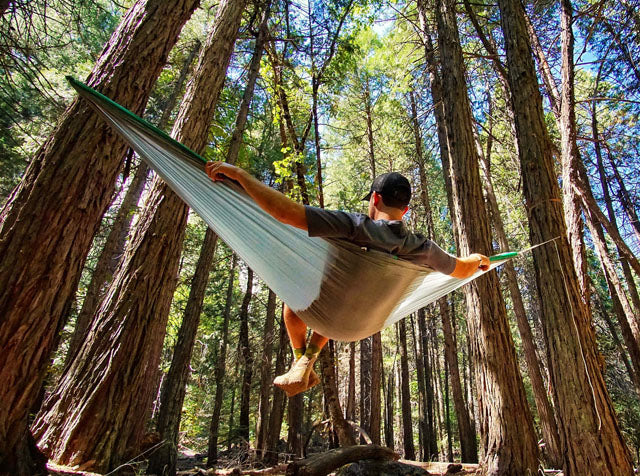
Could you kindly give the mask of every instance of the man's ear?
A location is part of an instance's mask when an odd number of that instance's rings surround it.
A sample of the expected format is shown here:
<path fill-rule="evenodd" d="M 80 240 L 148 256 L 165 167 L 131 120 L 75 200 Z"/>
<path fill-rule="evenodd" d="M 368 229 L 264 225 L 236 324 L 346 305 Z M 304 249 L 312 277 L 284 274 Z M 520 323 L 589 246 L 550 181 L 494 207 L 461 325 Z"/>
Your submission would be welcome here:
<path fill-rule="evenodd" d="M 373 202 L 374 206 L 378 206 L 382 198 L 380 194 L 374 191 L 372 195 L 373 199 Z"/>

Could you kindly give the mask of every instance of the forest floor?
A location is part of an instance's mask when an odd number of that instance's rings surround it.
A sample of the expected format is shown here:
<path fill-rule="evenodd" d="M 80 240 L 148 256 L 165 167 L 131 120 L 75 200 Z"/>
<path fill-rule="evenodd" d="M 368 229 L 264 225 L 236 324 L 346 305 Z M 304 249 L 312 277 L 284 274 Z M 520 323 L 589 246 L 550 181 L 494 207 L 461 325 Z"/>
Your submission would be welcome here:
<path fill-rule="evenodd" d="M 239 463 L 237 459 L 228 458 L 219 460 L 218 468 L 206 469 L 204 462 L 205 455 L 186 450 L 180 453 L 177 463 L 177 476 L 284 476 L 288 465 L 285 463 L 270 467 L 252 467 L 247 463 Z M 454 464 L 446 462 L 423 462 L 400 460 L 399 462 L 419 467 L 427 471 L 434 476 L 456 475 L 461 476 L 476 476 L 478 465 L 472 464 Z M 49 463 L 48 467 L 50 476 L 104 476 L 97 473 L 82 471 L 77 468 L 70 468 Z M 555 470 L 545 470 L 545 475 L 552 476 L 562 476 L 562 472 Z M 132 474 L 139 474 L 143 467 L 137 466 Z"/>

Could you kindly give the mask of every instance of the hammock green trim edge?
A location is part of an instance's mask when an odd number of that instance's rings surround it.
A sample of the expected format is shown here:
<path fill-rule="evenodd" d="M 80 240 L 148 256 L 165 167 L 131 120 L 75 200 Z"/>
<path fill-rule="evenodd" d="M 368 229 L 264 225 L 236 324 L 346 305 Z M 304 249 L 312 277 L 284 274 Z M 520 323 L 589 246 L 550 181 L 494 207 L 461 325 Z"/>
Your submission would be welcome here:
<path fill-rule="evenodd" d="M 155 126 L 113 100 L 69 75 L 65 76 L 65 77 L 72 87 L 77 90 L 80 89 L 106 102 L 125 114 L 139 124 L 151 130 L 193 158 L 205 164 L 207 163 L 207 160 L 183 144 L 173 138 L 163 130 Z"/>
<path fill-rule="evenodd" d="M 516 252 L 506 252 L 496 255 L 492 256 L 489 258 L 491 262 L 503 260 L 512 258 L 518 255 L 520 253 Z"/>

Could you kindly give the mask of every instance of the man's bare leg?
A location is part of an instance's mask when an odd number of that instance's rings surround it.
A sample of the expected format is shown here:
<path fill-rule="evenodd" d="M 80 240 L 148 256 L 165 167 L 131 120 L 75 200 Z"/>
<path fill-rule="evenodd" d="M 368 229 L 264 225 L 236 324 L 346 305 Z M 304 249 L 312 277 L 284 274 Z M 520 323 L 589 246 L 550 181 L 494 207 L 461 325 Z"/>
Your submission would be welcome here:
<path fill-rule="evenodd" d="M 314 332 L 307 347 L 306 342 L 307 327 L 304 323 L 286 304 L 283 310 L 283 317 L 293 350 L 295 358 L 294 364 L 288 372 L 275 378 L 274 384 L 284 390 L 287 394 L 290 397 L 302 392 L 316 385 L 320 381 L 318 376 L 313 370 L 313 365 L 323 347 L 329 339 Z"/>

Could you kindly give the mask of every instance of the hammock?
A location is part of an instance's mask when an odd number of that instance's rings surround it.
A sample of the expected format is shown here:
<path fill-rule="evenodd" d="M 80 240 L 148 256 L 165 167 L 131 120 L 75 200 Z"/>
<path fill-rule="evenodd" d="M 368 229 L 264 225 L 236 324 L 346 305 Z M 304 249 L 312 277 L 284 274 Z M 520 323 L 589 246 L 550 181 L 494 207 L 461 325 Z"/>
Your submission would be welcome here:
<path fill-rule="evenodd" d="M 222 182 L 212 182 L 204 171 L 204 159 L 160 130 L 98 92 L 68 76 L 67 80 L 106 120 L 154 170 L 254 271 L 310 328 L 329 338 L 344 341 L 353 341 L 366 338 L 471 281 L 484 273 L 480 271 L 463 281 L 396 258 L 388 254 L 371 250 L 364 251 L 349 242 L 308 237 L 306 232 L 279 222 L 262 210 L 238 187 Z M 517 254 L 513 252 L 492 257 L 491 269 Z"/>

